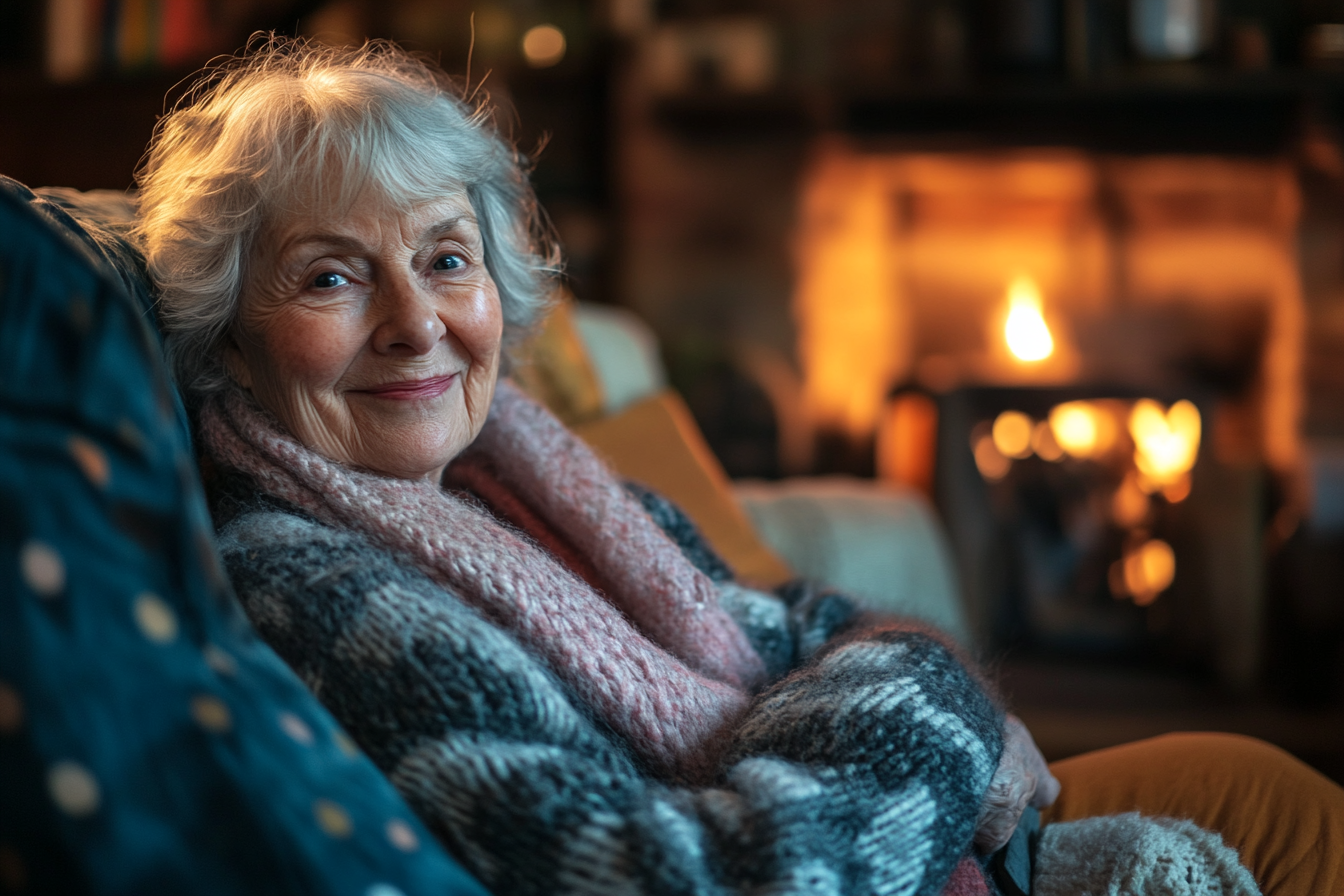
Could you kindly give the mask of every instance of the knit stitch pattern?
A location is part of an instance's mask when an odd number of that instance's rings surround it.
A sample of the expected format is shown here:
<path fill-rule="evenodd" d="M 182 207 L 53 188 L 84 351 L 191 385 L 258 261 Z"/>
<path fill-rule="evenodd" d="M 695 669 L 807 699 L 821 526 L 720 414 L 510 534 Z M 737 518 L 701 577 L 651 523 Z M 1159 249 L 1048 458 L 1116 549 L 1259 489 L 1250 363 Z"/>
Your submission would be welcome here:
<path fill-rule="evenodd" d="M 837 613 L 837 595 L 812 590 L 791 607 L 760 592 L 736 595 L 736 605 L 769 630 L 754 636 L 766 641 L 821 625 L 820 619 L 847 619 L 848 634 L 831 633 L 838 646 L 796 669 L 764 693 L 728 746 L 714 786 L 678 787 L 641 764 L 638 750 L 520 640 L 389 551 L 298 514 L 259 507 L 236 517 L 221 533 L 222 550 L 240 598 L 254 623 L 385 772 L 438 837 L 493 891 L 502 894 L 702 894 L 771 892 L 936 895 L 969 847 L 979 803 L 1001 750 L 999 713 L 944 645 L 930 634 L 898 626 L 858 626 L 856 615 Z M 822 713 L 817 707 L 832 695 L 844 695 L 865 669 L 928 684 L 926 690 L 893 699 L 857 692 Z"/>
<path fill-rule="evenodd" d="M 1237 854 L 1217 834 L 1203 830 L 1187 820 L 1143 817 L 1134 812 L 1119 815 L 1084 819 L 1067 824 L 1047 826 L 1043 831 L 1033 883 L 1034 896 L 1259 896 L 1260 890 L 1251 873 L 1242 865 Z"/>
<path fill-rule="evenodd" d="M 231 407 L 206 407 L 202 440 L 225 485 L 215 493 L 222 554 L 252 623 L 354 736 L 438 837 L 492 890 L 501 894 L 685 894 L 794 893 L 920 896 L 994 893 L 968 854 L 978 810 L 1002 752 L 1002 713 L 969 666 L 935 633 L 862 614 L 845 596 L 798 581 L 770 594 L 741 587 L 677 508 L 647 490 L 626 488 L 552 432 L 529 455 L 525 430 L 548 430 L 547 417 L 528 408 L 492 417 L 525 432 L 487 443 L 513 459 L 474 452 L 459 460 L 455 480 L 494 495 L 546 533 L 535 541 L 468 496 L 338 468 L 279 433 L 273 421 L 235 393 Z M 1041 842 L 1040 893 L 1250 895 L 1255 885 L 1219 839 L 1189 824 L 1122 817 L 1051 826 Z M 575 577 L 544 544 L 578 552 L 590 581 Z M 550 479 L 519 472 L 519 465 L 548 465 L 550 452 L 570 455 Z M 727 653 L 709 657 L 679 633 L 681 621 Z M 613 521 L 635 552 L 583 530 Z M 567 490 L 563 500 L 527 500 L 526 488 Z M 590 490 L 605 512 L 578 514 Z M 771 683 L 753 699 L 748 688 L 764 674 Z"/>
<path fill-rule="evenodd" d="M 639 757 L 661 773 L 689 780 L 703 779 L 710 772 L 711 752 L 748 706 L 747 688 L 763 679 L 764 665 L 744 634 L 718 603 L 715 583 L 694 567 L 585 445 L 507 382 L 500 382 L 489 419 L 475 445 L 453 464 L 480 476 L 504 476 L 520 486 L 560 494 L 533 507 L 557 529 L 565 532 L 612 581 L 611 592 L 602 595 L 521 533 L 501 524 L 481 507 L 429 482 L 398 480 L 346 468 L 324 458 L 293 440 L 245 394 L 234 390 L 201 410 L 202 440 L 215 463 L 250 476 L 260 490 L 335 528 L 357 530 L 379 545 L 405 557 L 430 578 L 460 595 L 538 654 L 610 726 L 636 745 Z M 484 453 L 482 442 L 501 454 Z"/>

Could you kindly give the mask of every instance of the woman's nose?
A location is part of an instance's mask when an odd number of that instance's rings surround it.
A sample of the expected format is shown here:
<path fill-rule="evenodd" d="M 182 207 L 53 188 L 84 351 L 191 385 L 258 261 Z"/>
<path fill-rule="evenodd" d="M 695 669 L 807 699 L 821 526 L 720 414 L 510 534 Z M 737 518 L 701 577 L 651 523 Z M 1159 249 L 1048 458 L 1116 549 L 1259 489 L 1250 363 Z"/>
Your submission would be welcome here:
<path fill-rule="evenodd" d="M 381 284 L 377 306 L 380 317 L 373 339 L 374 348 L 381 353 L 428 354 L 445 335 L 447 328 L 440 315 L 436 295 L 409 277 L 392 282 Z"/>

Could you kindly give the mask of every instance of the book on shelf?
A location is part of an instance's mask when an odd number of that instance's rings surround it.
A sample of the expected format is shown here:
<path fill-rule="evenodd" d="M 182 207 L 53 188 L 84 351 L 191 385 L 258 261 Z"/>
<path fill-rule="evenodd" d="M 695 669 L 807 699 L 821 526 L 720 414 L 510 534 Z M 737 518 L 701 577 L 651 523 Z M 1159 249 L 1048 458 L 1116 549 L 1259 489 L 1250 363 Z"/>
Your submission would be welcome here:
<path fill-rule="evenodd" d="M 78 81 L 100 73 L 124 73 L 186 67 L 203 59 L 211 49 L 212 25 L 208 0 L 46 0 L 45 71 L 49 80 L 65 83 Z"/>

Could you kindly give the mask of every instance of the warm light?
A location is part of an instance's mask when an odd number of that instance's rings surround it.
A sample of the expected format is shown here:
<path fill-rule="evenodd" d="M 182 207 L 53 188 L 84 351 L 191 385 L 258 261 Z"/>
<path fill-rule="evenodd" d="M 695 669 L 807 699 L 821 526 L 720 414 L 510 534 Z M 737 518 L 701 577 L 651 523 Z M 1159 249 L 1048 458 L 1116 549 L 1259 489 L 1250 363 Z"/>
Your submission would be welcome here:
<path fill-rule="evenodd" d="M 888 405 L 880 419 L 875 442 L 875 459 L 879 478 L 900 483 L 917 489 L 932 497 L 938 423 L 938 411 L 936 402 L 927 395 L 914 392 L 904 392 L 894 398 Z"/>
<path fill-rule="evenodd" d="M 1097 457 L 1106 453 L 1114 442 L 1116 433 L 1116 424 L 1110 413 L 1104 408 L 1085 401 L 1075 401 L 1059 405 L 1052 409 L 1048 418 L 1052 435 L 1061 448 L 1070 455 L 1077 458 Z"/>
<path fill-rule="evenodd" d="M 1048 358 L 1054 350 L 1054 341 L 1042 314 L 1042 299 L 1036 283 L 1030 277 L 1020 276 L 1013 280 L 1008 289 L 1009 311 L 1004 330 L 1005 339 L 1012 354 L 1023 362 L 1036 362 Z"/>
<path fill-rule="evenodd" d="M 1097 410 L 1087 402 L 1080 401 L 1058 405 L 1049 413 L 1049 421 L 1053 436 L 1062 449 L 1073 457 L 1088 457 L 1092 455 L 1097 443 Z"/>
<path fill-rule="evenodd" d="M 1180 401 L 1164 412 L 1160 404 L 1150 399 L 1142 399 L 1135 404 L 1130 416 L 1129 428 L 1135 443 L 1135 465 L 1156 489 L 1177 484 L 1193 467 L 1198 451 L 1201 433 L 1200 413 L 1190 401 Z"/>
<path fill-rule="evenodd" d="M 893 385 L 905 378 L 910 366 L 912 326 L 900 280 L 893 269 L 890 171 L 881 163 L 856 164 L 848 154 L 822 152 L 805 188 L 799 245 L 807 247 L 796 287 L 795 307 L 799 325 L 799 359 L 803 373 L 803 412 L 809 423 L 821 430 L 837 431 L 857 440 L 872 436 Z"/>
<path fill-rule="evenodd" d="M 995 446 L 993 437 L 987 434 L 976 440 L 973 449 L 974 458 L 979 471 L 984 478 L 989 481 L 998 481 L 1004 478 L 1012 467 L 1012 460 L 1002 454 Z"/>
<path fill-rule="evenodd" d="M 1053 462 L 1059 461 L 1066 454 L 1055 438 L 1048 421 L 1041 421 L 1035 426 L 1032 436 L 1031 446 L 1037 455 L 1046 461 Z"/>
<path fill-rule="evenodd" d="M 1159 594 L 1172 584 L 1176 568 L 1174 551 L 1165 541 L 1154 539 L 1145 543 L 1136 550 L 1126 555 L 1123 561 L 1123 578 L 1125 587 L 1134 598 L 1136 604 L 1144 606 L 1153 602 Z"/>
<path fill-rule="evenodd" d="M 1025 414 L 1012 410 L 1003 412 L 995 419 L 992 430 L 993 446 L 1005 457 L 1019 459 L 1030 456 L 1033 430 L 1032 420 Z"/>
<path fill-rule="evenodd" d="M 553 66 L 561 61 L 566 51 L 566 40 L 562 31 L 554 25 L 544 24 L 529 29 L 522 38 L 522 52 L 528 64 L 536 69 Z"/>
<path fill-rule="evenodd" d="M 1189 474 L 1185 474 L 1175 482 L 1165 486 L 1162 491 L 1163 495 L 1169 503 L 1174 504 L 1182 502 L 1189 496 L 1191 489 L 1191 478 Z"/>
<path fill-rule="evenodd" d="M 1112 517 L 1119 526 L 1128 529 L 1140 525 L 1146 518 L 1150 508 L 1150 502 L 1147 494 L 1141 487 L 1136 476 L 1131 472 L 1123 481 L 1113 496 L 1111 505 Z"/>

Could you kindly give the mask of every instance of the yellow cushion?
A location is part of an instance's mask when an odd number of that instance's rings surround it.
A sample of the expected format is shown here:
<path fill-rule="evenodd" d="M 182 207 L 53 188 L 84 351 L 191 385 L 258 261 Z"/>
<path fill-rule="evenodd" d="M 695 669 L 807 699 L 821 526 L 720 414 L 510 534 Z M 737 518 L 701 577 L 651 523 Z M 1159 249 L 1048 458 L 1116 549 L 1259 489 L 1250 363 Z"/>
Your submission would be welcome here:
<path fill-rule="evenodd" d="M 573 426 L 574 431 L 604 457 L 620 475 L 647 485 L 677 503 L 693 520 L 710 543 L 744 581 L 769 588 L 793 577 L 787 564 L 763 544 L 729 489 L 729 479 L 703 438 L 688 408 L 676 393 L 666 389 L 611 416 Z"/>
<path fill-rule="evenodd" d="M 568 426 L 598 417 L 602 413 L 604 397 L 601 385 L 574 323 L 573 300 L 566 290 L 540 329 L 517 353 L 518 364 L 510 373 L 511 378 L 529 395 L 545 406 Z"/>
<path fill-rule="evenodd" d="M 1278 748 L 1261 741 L 1235 735 L 1179 733 L 1117 746 L 1053 763 L 1050 768 L 1063 787 L 1057 802 L 1041 814 L 1045 824 L 1133 811 L 1149 816 L 1189 819 L 1201 827 L 1219 834 L 1228 845 L 1235 848 L 1266 894 L 1277 896 L 1314 896 L 1344 892 L 1344 789 Z"/>

